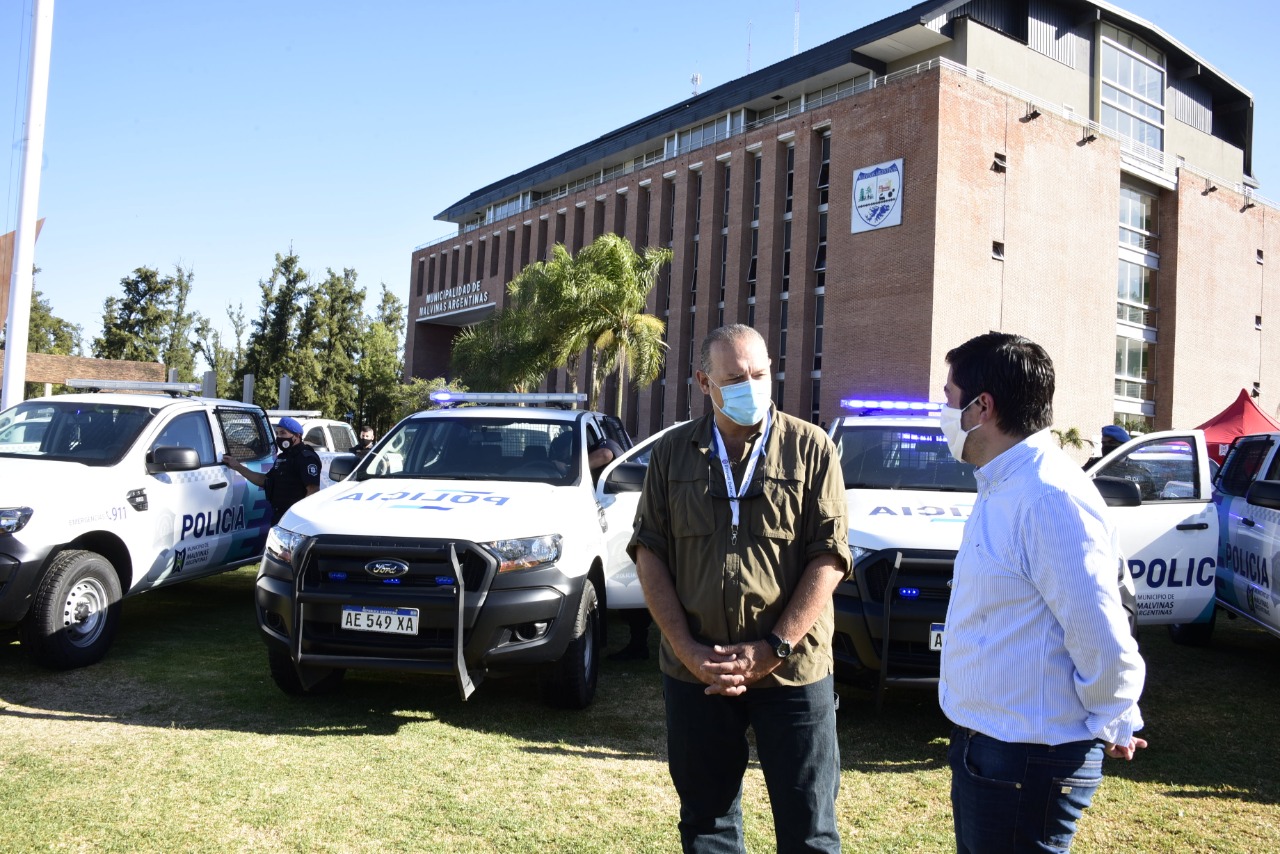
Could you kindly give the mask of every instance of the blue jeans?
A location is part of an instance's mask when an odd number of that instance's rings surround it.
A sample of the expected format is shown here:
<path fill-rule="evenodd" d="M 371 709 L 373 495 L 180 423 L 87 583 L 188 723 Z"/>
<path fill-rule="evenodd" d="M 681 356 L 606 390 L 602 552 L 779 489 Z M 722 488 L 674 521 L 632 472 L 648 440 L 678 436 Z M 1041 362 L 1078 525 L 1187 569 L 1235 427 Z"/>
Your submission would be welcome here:
<path fill-rule="evenodd" d="M 1055 746 L 1004 742 L 955 726 L 949 750 L 952 779 L 951 796 L 958 853 L 997 854 L 1001 852 L 1068 852 L 1078 820 L 1089 804 L 1102 778 L 1103 742 L 1095 740 L 1068 743 Z"/>
<path fill-rule="evenodd" d="M 663 676 L 667 721 L 669 770 L 681 803 L 679 827 L 684 852 L 744 852 L 741 799 L 743 777 L 749 761 L 748 727 L 752 728 L 773 814 L 778 852 L 840 852 L 840 840 L 835 818 L 835 805 L 840 779 L 833 680 L 830 676 L 812 685 L 750 689 L 737 698 L 703 694 L 705 686 Z"/>

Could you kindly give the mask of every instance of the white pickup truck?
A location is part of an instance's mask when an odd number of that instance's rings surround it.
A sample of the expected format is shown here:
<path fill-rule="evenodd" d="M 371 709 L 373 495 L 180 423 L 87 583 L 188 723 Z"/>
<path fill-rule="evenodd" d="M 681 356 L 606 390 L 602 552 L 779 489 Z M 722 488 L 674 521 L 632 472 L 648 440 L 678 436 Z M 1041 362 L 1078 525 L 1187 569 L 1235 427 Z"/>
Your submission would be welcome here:
<path fill-rule="evenodd" d="M 534 671 L 540 673 L 549 702 L 580 709 L 592 702 L 598 679 L 603 607 L 607 607 L 609 537 L 630 533 L 630 516 L 610 527 L 588 453 L 605 436 L 625 449 L 632 443 L 616 417 L 601 413 L 533 405 L 575 402 L 586 396 L 439 392 L 437 402 L 483 404 L 423 411 L 401 421 L 363 458 L 338 454 L 332 464 L 339 483 L 297 502 L 270 532 L 256 586 L 257 616 L 273 679 L 288 694 L 326 693 L 340 687 L 346 669 L 399 671 L 454 678 L 465 700 L 486 675 Z"/>
<path fill-rule="evenodd" d="M 1216 581 L 1216 602 L 1224 609 L 1280 637 L 1280 595 L 1273 580 L 1276 560 L 1280 555 L 1280 432 L 1239 436 L 1231 445 L 1215 484 L 1214 504 L 1220 531 Z M 1214 623 L 1209 622 L 1197 627 L 1190 640 L 1197 643 L 1208 643 Z"/>
<path fill-rule="evenodd" d="M 272 516 L 264 492 L 221 462 L 227 453 L 257 471 L 269 470 L 274 458 L 271 433 L 263 409 L 253 404 L 188 396 L 199 385 L 68 380 L 69 385 L 105 389 L 101 392 L 29 399 L 0 413 L 0 629 L 16 626 L 23 649 L 37 663 L 61 670 L 91 664 L 105 656 L 120 623 L 121 598 L 260 560 Z M 151 393 L 107 393 L 108 386 Z"/>

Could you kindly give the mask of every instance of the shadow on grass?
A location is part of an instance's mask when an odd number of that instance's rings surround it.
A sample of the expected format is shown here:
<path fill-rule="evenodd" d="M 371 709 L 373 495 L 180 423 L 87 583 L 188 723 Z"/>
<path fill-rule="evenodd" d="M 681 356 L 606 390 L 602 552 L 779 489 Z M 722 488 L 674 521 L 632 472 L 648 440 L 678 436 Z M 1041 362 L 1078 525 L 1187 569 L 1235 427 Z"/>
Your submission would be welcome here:
<path fill-rule="evenodd" d="M 349 672 L 342 691 L 335 696 L 295 698 L 284 695 L 271 681 L 252 609 L 254 570 L 249 568 L 127 600 L 116 646 L 101 664 L 73 671 L 51 672 L 29 664 L 17 644 L 0 637 L 0 716 L 188 729 L 213 729 L 269 735 L 393 735 L 405 726 L 437 724 L 475 733 L 495 733 L 524 742 L 527 751 L 649 760 L 665 758 L 665 726 L 656 654 L 641 662 L 604 661 L 596 702 L 583 712 L 548 708 L 532 678 L 487 679 L 465 704 L 451 681 L 389 673 Z M 1142 705 L 1147 724 L 1143 734 L 1153 745 L 1132 763 L 1108 762 L 1108 775 L 1168 786 L 1172 798 L 1227 797 L 1266 803 L 1280 802 L 1280 787 L 1270 770 L 1280 765 L 1280 647 L 1277 639 L 1236 621 L 1220 618 L 1212 646 L 1202 649 L 1177 647 L 1161 627 L 1146 627 L 1140 639 L 1149 674 Z M 838 727 L 842 765 L 848 771 L 907 773 L 944 767 L 950 725 L 940 712 L 934 690 L 891 689 L 877 714 L 872 692 L 838 684 L 841 700 Z M 627 627 L 615 619 L 610 626 L 610 648 L 621 646 Z"/>

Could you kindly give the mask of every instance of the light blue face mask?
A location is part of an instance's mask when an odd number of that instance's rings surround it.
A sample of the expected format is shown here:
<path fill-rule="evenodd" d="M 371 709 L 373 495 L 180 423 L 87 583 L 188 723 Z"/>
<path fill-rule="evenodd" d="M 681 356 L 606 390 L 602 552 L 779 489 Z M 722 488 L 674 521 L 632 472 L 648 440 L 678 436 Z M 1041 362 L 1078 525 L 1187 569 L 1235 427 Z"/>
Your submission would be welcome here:
<path fill-rule="evenodd" d="M 748 380 L 730 385 L 721 386 L 709 380 L 714 385 L 722 391 L 723 407 L 715 407 L 732 421 L 742 426 L 754 426 L 763 420 L 768 410 L 771 400 L 771 382 L 769 378 Z"/>

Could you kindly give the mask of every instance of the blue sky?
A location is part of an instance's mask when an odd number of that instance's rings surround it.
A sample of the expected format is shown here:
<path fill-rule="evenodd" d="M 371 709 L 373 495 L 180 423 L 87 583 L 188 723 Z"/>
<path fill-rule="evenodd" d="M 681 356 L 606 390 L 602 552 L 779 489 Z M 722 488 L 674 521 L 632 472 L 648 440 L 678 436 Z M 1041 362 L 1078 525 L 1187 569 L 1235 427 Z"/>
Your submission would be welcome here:
<path fill-rule="evenodd" d="M 407 300 L 411 250 L 455 230 L 433 216 L 475 190 L 680 100 L 691 92 L 690 76 L 699 71 L 705 90 L 792 55 L 796 0 L 651 0 L 647 3 L 395 0 L 222 0 L 216 3 L 179 0 L 56 0 L 40 212 L 47 221 L 36 248 L 37 285 L 58 315 L 82 326 L 86 347 L 101 331 L 102 304 L 139 265 L 170 272 L 179 263 L 194 270 L 193 306 L 229 334 L 226 305 L 243 304 L 246 318 L 254 318 L 276 252 L 295 251 L 314 278 L 345 267 L 356 269 L 372 310 L 382 281 Z M 1272 57 L 1279 13 L 1264 0 L 1220 0 L 1206 22 L 1202 0 L 1126 0 L 1115 4 L 1156 24 L 1254 95 L 1254 164 L 1264 197 L 1280 199 L 1280 88 Z M 0 131 L 8 142 L 0 233 L 16 228 L 32 0 L 0 0 Z M 800 0 L 799 46 L 803 50 L 907 8 L 912 0 Z"/>

